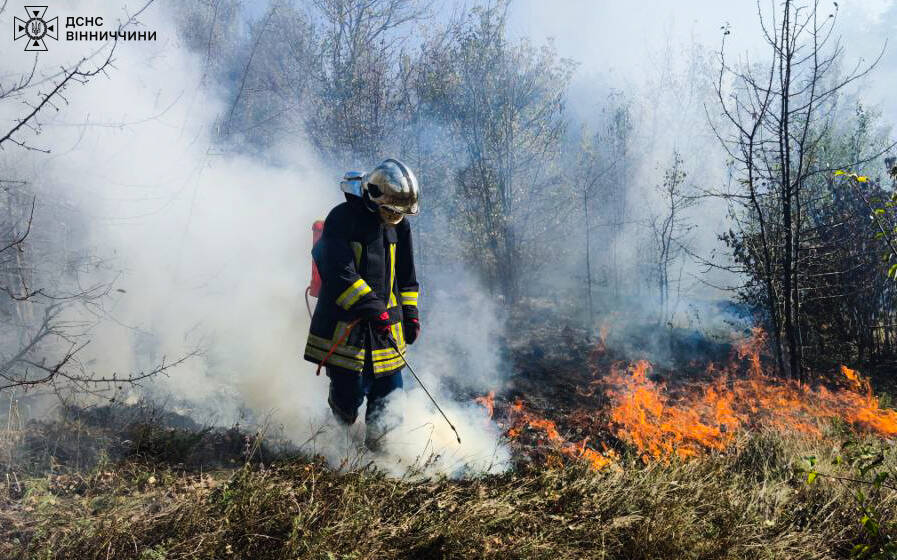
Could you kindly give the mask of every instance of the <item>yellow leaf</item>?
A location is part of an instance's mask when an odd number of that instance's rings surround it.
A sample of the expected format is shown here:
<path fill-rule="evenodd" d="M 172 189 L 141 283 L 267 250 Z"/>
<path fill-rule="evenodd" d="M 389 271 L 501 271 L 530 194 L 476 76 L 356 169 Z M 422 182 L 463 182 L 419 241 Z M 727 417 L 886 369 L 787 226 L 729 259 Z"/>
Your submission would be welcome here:
<path fill-rule="evenodd" d="M 846 172 L 842 170 L 838 170 L 834 172 L 834 176 L 846 175 Z"/>
<path fill-rule="evenodd" d="M 864 183 L 868 181 L 868 177 L 864 176 L 857 176 L 856 179 L 859 182 Z"/>

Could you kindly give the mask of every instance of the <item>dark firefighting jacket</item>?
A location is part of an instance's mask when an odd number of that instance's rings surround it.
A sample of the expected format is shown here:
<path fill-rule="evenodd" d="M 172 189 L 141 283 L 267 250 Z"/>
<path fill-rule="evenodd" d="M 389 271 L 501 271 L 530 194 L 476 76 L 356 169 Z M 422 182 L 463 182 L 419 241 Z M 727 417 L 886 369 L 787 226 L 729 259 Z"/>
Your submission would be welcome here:
<path fill-rule="evenodd" d="M 361 372 L 368 359 L 376 376 L 386 375 L 402 368 L 405 362 L 387 340 L 386 334 L 372 328 L 367 320 L 386 311 L 394 322 L 390 329 L 390 334 L 403 355 L 406 345 L 401 321 L 418 318 L 418 285 L 415 274 L 411 232 L 407 219 L 392 227 L 384 226 L 376 213 L 368 211 L 361 199 L 347 196 L 347 201 L 335 207 L 326 218 L 322 237 L 314 246 L 312 254 L 322 279 L 322 288 L 312 319 L 304 356 L 306 360 L 319 364 L 333 350 L 325 365 Z M 344 337 L 349 324 L 356 319 L 361 321 Z"/>

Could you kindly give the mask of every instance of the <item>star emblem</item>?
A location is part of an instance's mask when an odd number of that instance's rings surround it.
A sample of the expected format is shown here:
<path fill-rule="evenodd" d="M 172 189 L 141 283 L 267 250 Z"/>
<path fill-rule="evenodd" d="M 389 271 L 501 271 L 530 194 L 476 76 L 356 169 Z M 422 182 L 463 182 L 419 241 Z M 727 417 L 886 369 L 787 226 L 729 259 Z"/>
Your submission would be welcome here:
<path fill-rule="evenodd" d="M 14 41 L 27 36 L 25 51 L 48 51 L 44 38 L 49 37 L 58 41 L 58 16 L 48 21 L 43 18 L 48 8 L 47 6 L 24 6 L 28 19 L 24 20 L 18 17 L 14 17 Z"/>

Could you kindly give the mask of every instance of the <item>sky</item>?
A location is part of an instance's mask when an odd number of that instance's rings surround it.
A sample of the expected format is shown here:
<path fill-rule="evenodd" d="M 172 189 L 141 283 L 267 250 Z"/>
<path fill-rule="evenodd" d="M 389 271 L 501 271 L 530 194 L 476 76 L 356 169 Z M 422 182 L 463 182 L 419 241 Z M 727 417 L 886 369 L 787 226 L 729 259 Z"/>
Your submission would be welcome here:
<path fill-rule="evenodd" d="M 730 55 L 762 54 L 762 39 L 758 16 L 758 4 L 753 0 L 680 0 L 676 1 L 636 0 L 566 0 L 555 2 L 535 0 L 515 0 L 509 11 L 510 33 L 517 38 L 525 37 L 539 45 L 552 37 L 560 55 L 579 61 L 580 67 L 571 89 L 573 105 L 589 102 L 587 92 L 597 83 L 624 90 L 642 83 L 656 68 L 656 63 L 668 48 L 680 50 L 694 41 L 718 51 L 722 37 L 722 27 L 728 24 L 731 34 L 726 38 Z M 897 37 L 897 3 L 893 0 L 840 0 L 838 4 L 838 32 L 843 38 L 847 61 L 874 60 L 889 37 Z M 866 101 L 881 107 L 888 122 L 897 122 L 897 97 L 888 90 L 897 78 L 897 43 L 887 48 L 876 71 L 864 84 Z M 822 1 L 819 5 L 822 12 L 834 13 L 835 7 L 832 1 Z M 771 2 L 764 0 L 760 3 L 767 12 Z"/>

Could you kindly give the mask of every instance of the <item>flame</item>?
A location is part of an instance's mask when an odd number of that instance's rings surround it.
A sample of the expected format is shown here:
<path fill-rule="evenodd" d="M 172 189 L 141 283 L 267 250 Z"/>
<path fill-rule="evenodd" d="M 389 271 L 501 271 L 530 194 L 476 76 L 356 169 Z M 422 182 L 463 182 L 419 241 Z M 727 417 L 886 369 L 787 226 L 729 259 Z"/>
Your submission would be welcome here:
<path fill-rule="evenodd" d="M 525 410 L 522 400 L 519 399 L 509 407 L 513 418 L 513 425 L 507 430 L 507 436 L 512 439 L 517 438 L 525 427 L 543 432 L 554 448 L 565 456 L 584 461 L 594 470 L 599 470 L 612 463 L 616 455 L 611 451 L 606 449 L 604 454 L 587 447 L 588 437 L 584 438 L 580 443 L 574 443 L 561 436 L 554 422 Z"/>
<path fill-rule="evenodd" d="M 765 341 L 765 333 L 756 329 L 751 338 L 736 345 L 737 358 L 748 362 L 748 377 L 735 377 L 735 365 L 719 370 L 712 365 L 707 369 L 714 381 L 698 385 L 684 385 L 672 391 L 662 384 L 650 380 L 651 364 L 643 360 L 627 368 L 614 367 L 602 382 L 613 404 L 610 420 L 618 437 L 635 447 L 645 459 L 665 460 L 674 456 L 684 459 L 712 450 L 725 450 L 740 431 L 767 426 L 784 432 L 795 431 L 822 437 L 826 419 L 836 418 L 886 437 L 897 437 L 897 410 L 881 409 L 868 381 L 861 378 L 858 372 L 842 365 L 841 372 L 852 384 L 851 389 L 830 390 L 823 387 L 814 388 L 792 381 L 773 378 L 764 374 L 760 353 Z"/>
<path fill-rule="evenodd" d="M 767 342 L 767 336 L 764 330 L 758 326 L 751 329 L 751 337 L 736 341 L 735 345 L 738 358 L 743 359 L 748 359 L 750 363 L 750 375 L 755 377 L 764 375 L 762 366 L 761 353 Z"/>
<path fill-rule="evenodd" d="M 862 381 L 857 371 L 850 368 L 845 365 L 841 365 L 840 368 L 841 373 L 850 381 L 852 385 L 858 389 L 862 388 Z"/>
<path fill-rule="evenodd" d="M 610 331 L 610 327 L 607 323 L 603 323 L 599 328 L 598 335 L 598 339 L 593 349 L 592 353 L 592 357 L 598 356 L 606 353 L 606 341 Z"/>
<path fill-rule="evenodd" d="M 475 398 L 474 401 L 479 404 L 486 408 L 487 413 L 489 418 L 492 418 L 494 414 L 494 403 L 495 391 L 493 390 L 488 393 L 487 395 Z"/>
<path fill-rule="evenodd" d="M 682 458 L 696 456 L 705 449 L 723 449 L 734 439 L 734 429 L 739 424 L 733 409 L 733 395 L 721 393 L 712 385 L 688 407 L 673 405 L 661 386 L 648 379 L 647 375 L 651 370 L 651 364 L 646 361 L 639 361 L 624 372 L 616 368 L 612 371 L 610 380 L 614 386 L 607 392 L 615 403 L 610 415 L 611 421 L 617 428 L 617 436 L 633 445 L 642 452 L 644 459 L 652 458 L 659 459 L 676 455 Z"/>
<path fill-rule="evenodd" d="M 850 380 L 855 382 L 859 382 L 859 376 L 857 371 L 849 368 L 845 365 L 841 365 L 840 369 L 841 369 L 842 374 Z"/>
<path fill-rule="evenodd" d="M 614 364 L 609 371 L 600 365 L 599 358 L 605 353 L 603 332 L 589 358 L 588 368 L 590 376 L 585 388 L 575 389 L 580 396 L 588 398 L 602 392 L 610 401 L 609 410 L 595 410 L 584 406 L 565 416 L 565 425 L 576 425 L 593 434 L 609 431 L 637 451 L 644 462 L 691 458 L 715 451 L 725 451 L 734 443 L 738 434 L 749 430 L 766 429 L 802 433 L 812 437 L 823 437 L 830 419 L 840 419 L 854 427 L 886 437 L 897 437 L 897 410 L 881 408 L 869 382 L 856 371 L 842 364 L 840 371 L 849 384 L 832 390 L 822 386 L 815 387 L 766 375 L 762 355 L 767 339 L 762 329 L 754 329 L 749 338 L 736 342 L 731 364 L 721 367 L 709 364 L 703 381 L 666 383 L 652 380 L 653 365 L 647 361 Z M 562 435 L 555 422 L 528 409 L 521 398 L 507 406 L 507 438 L 516 439 L 527 429 L 539 432 L 539 441 L 546 442 L 560 454 L 547 457 L 548 462 L 559 462 L 560 455 L 584 461 L 597 471 L 618 461 L 618 455 L 601 443 L 602 452 L 587 446 L 589 436 L 577 443 Z M 495 391 L 475 399 L 492 418 L 495 412 Z"/>

